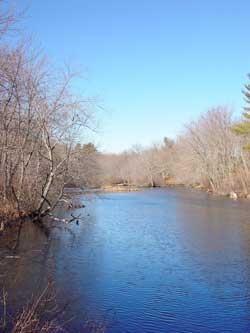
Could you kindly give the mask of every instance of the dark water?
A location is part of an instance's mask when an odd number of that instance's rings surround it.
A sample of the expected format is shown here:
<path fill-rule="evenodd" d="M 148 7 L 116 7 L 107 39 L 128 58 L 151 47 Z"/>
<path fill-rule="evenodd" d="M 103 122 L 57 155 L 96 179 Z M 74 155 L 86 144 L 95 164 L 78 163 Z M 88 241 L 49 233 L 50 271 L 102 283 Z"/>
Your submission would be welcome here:
<path fill-rule="evenodd" d="M 27 296 L 45 283 L 50 277 L 56 282 L 59 303 L 70 301 L 69 312 L 76 317 L 67 326 L 70 332 L 78 332 L 82 326 L 83 317 L 87 314 L 94 319 L 108 319 L 110 326 L 107 331 L 111 333 L 127 332 L 156 333 L 169 332 L 250 332 L 250 202 L 235 202 L 225 198 L 213 197 L 201 192 L 169 189 L 170 190 L 149 190 L 141 192 L 104 194 L 87 202 L 87 208 L 75 210 L 74 214 L 82 213 L 85 220 L 78 225 L 70 226 L 72 232 L 55 230 L 51 241 L 47 240 L 41 233 L 33 228 L 25 236 L 22 242 L 20 258 L 2 261 L 0 271 L 9 291 L 9 298 L 14 307 L 20 306 Z"/>

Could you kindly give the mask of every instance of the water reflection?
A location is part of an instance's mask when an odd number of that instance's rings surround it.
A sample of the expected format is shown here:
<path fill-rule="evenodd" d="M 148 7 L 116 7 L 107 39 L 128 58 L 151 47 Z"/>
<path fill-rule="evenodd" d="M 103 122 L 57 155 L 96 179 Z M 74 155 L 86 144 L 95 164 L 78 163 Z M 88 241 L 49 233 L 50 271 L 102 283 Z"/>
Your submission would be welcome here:
<path fill-rule="evenodd" d="M 201 192 L 169 189 L 169 190 L 151 190 L 133 193 L 108 193 L 88 202 L 87 208 L 77 210 L 74 214 L 82 213 L 83 219 L 79 226 L 71 225 L 71 233 L 54 230 L 52 239 L 49 244 L 47 239 L 33 228 L 24 236 L 21 259 L 0 267 L 0 274 L 4 271 L 7 283 L 13 302 L 20 303 L 20 297 L 24 298 L 38 286 L 43 284 L 51 276 L 56 283 L 60 302 L 71 301 L 70 311 L 76 318 L 68 325 L 69 331 L 76 332 L 82 328 L 84 314 L 88 313 L 95 318 L 109 317 L 113 324 L 107 332 L 158 332 L 247 332 L 250 328 L 249 284 L 250 268 L 250 208 L 248 202 L 234 202 L 227 199 L 213 197 Z M 60 211 L 61 215 L 66 217 L 70 212 Z"/>

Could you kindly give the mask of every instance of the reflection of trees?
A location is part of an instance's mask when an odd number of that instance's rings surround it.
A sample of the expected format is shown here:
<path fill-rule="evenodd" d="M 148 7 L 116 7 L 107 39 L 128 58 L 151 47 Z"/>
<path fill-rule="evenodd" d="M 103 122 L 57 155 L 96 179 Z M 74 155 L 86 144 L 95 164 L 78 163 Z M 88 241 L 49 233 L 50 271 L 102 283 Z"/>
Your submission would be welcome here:
<path fill-rule="evenodd" d="M 235 293 L 240 293 L 242 297 L 250 295 L 250 269 L 249 260 L 250 256 L 249 229 L 246 233 L 246 227 L 245 222 L 250 208 L 245 203 L 233 203 L 227 199 L 207 197 L 205 194 L 192 192 L 180 199 L 176 209 L 176 220 L 179 230 L 179 241 L 183 249 L 182 265 L 188 270 L 188 275 L 192 282 L 202 286 L 207 289 L 207 293 L 217 298 L 224 297 L 233 297 Z"/>
<path fill-rule="evenodd" d="M 8 293 L 8 300 L 10 304 L 16 305 L 20 302 L 25 301 L 30 297 L 32 293 L 44 287 L 47 282 L 47 271 L 49 255 L 49 240 L 40 229 L 35 226 L 31 223 L 24 223 L 20 236 L 20 240 L 19 247 L 16 253 L 6 251 L 2 251 L 3 258 L 0 265 L 1 283 L 5 288 Z"/>

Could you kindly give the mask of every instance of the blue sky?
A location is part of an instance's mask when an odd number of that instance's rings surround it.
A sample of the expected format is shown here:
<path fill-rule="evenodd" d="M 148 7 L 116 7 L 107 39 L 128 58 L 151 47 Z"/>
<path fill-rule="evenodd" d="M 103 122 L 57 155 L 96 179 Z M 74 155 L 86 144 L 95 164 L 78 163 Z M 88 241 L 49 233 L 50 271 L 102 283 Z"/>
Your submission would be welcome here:
<path fill-rule="evenodd" d="M 185 123 L 198 117 L 199 114 L 211 106 L 225 104 L 234 108 L 236 115 L 240 114 L 243 101 L 241 92 L 242 86 L 246 79 L 246 74 L 250 69 L 249 17 L 250 7 L 250 0 L 212 0 L 208 1 L 194 0 L 125 0 L 32 0 L 25 24 L 26 30 L 34 36 L 53 63 L 60 66 L 65 61 L 83 70 L 86 79 L 78 83 L 78 89 L 82 89 L 87 95 L 98 96 L 106 111 L 99 113 L 101 122 L 100 133 L 94 138 L 102 150 L 118 152 L 135 144 L 147 145 L 162 140 L 163 136 L 175 137 L 182 129 Z M 20 4 L 26 4 L 27 0 L 20 0 Z"/>

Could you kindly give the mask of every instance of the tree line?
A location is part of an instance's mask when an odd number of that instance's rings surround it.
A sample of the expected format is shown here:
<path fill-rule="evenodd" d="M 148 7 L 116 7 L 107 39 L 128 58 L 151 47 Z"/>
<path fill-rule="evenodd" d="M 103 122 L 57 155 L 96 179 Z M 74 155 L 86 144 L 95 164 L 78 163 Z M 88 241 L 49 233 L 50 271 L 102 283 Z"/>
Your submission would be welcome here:
<path fill-rule="evenodd" d="M 218 106 L 210 109 L 201 115 L 198 119 L 187 124 L 183 129 L 182 133 L 174 140 L 166 138 L 159 144 L 155 144 L 150 147 L 145 148 L 141 147 L 135 147 L 120 154 L 103 154 L 99 158 L 101 173 L 100 179 L 102 184 L 115 184 L 122 183 L 130 185 L 145 186 L 151 186 L 174 185 L 179 184 L 204 188 L 210 191 L 221 194 L 228 194 L 233 191 L 242 195 L 247 196 L 250 192 L 250 159 L 248 141 L 250 133 L 250 117 L 248 105 L 245 109 L 243 121 L 237 123 L 233 118 L 232 110 L 225 106 Z M 250 85 L 246 85 L 246 89 L 242 92 L 250 105 Z"/>

